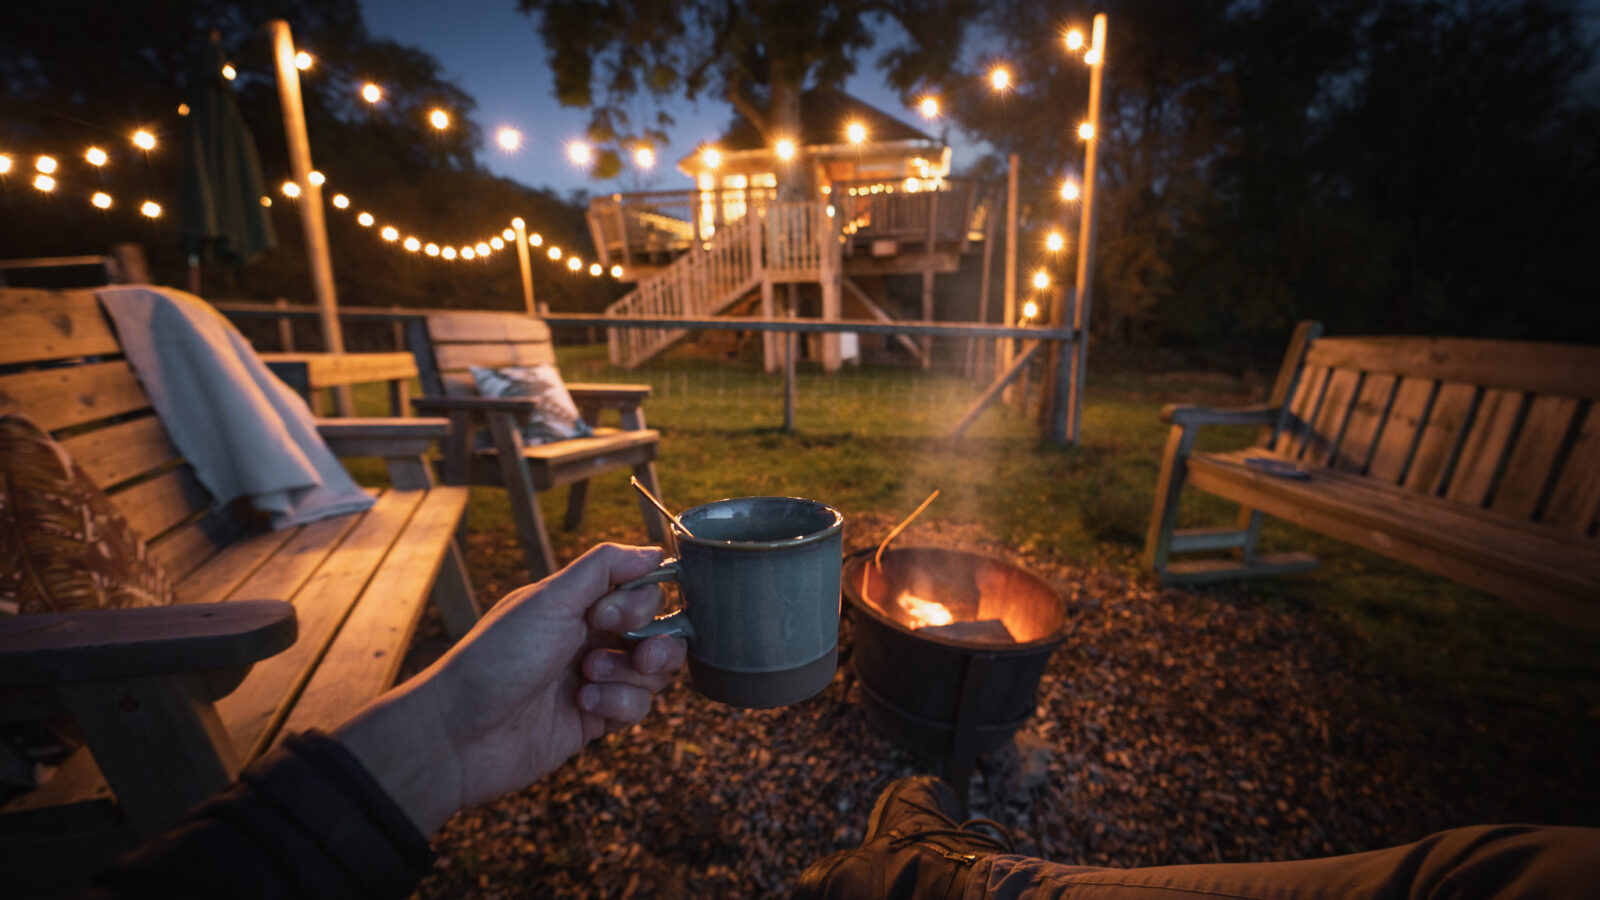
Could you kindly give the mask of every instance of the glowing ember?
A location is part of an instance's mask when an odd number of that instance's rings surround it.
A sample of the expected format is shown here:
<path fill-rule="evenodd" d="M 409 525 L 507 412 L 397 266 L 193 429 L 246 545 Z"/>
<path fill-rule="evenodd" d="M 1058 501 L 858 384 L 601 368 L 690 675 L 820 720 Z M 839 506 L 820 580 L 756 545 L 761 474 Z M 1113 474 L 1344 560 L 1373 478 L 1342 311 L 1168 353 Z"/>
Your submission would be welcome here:
<path fill-rule="evenodd" d="M 938 602 L 925 599 L 909 593 L 902 593 L 897 599 L 897 604 L 909 617 L 909 626 L 914 629 L 924 627 L 950 625 L 955 618 L 946 606 Z"/>

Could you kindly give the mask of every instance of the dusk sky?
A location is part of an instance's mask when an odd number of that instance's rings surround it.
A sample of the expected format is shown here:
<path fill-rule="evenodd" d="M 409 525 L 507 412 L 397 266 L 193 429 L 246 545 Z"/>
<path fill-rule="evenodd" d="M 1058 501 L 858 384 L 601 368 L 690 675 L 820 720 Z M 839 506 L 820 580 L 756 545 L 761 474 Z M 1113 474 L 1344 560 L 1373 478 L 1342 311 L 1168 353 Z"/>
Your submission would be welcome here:
<path fill-rule="evenodd" d="M 604 181 L 591 180 L 565 159 L 564 144 L 582 134 L 589 116 L 585 110 L 563 107 L 556 101 L 546 51 L 532 18 L 517 11 L 515 0 L 466 0 L 446 6 L 424 0 L 361 0 L 365 21 L 370 33 L 425 50 L 441 63 L 445 76 L 477 99 L 475 119 L 484 130 L 487 146 L 479 150 L 479 160 L 493 172 L 531 186 L 551 188 L 563 194 L 582 187 L 596 193 L 624 190 L 690 189 L 692 183 L 675 168 L 676 161 L 700 143 L 724 132 L 734 113 L 724 101 L 703 98 L 695 105 L 685 100 L 668 110 L 679 121 L 654 172 L 647 175 L 629 167 L 617 178 Z M 845 87 L 850 93 L 911 125 L 921 125 L 916 113 L 903 107 L 868 57 Z M 492 142 L 495 131 L 506 124 L 516 128 L 523 134 L 523 148 L 514 154 L 502 151 Z M 975 153 L 953 137 L 957 167 L 971 163 Z M 650 108 L 641 100 L 640 116 Z"/>

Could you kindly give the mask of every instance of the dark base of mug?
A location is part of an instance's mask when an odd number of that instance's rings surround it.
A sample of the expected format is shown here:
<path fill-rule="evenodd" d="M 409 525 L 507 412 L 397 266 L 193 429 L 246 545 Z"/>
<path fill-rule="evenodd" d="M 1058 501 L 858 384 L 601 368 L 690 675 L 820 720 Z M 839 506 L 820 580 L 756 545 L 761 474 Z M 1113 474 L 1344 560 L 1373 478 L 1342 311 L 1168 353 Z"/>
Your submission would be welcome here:
<path fill-rule="evenodd" d="M 768 709 L 796 703 L 816 695 L 831 682 L 837 667 L 837 646 L 813 662 L 788 670 L 756 673 L 736 671 L 710 665 L 690 655 L 688 663 L 695 688 L 705 697 L 736 707 L 755 709 Z"/>

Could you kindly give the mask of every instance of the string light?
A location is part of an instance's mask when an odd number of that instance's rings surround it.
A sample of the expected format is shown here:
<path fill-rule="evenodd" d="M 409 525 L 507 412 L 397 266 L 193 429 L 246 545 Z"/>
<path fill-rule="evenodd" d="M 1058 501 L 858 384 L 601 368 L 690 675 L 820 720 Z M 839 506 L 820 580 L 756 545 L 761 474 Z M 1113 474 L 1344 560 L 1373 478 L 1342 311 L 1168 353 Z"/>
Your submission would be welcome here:
<path fill-rule="evenodd" d="M 1050 285 L 1050 275 L 1042 269 L 1035 272 L 1032 279 L 1033 286 L 1037 289 L 1047 289 Z"/>
<path fill-rule="evenodd" d="M 568 269 L 575 272 L 581 270 L 582 266 L 581 258 L 574 256 L 568 259 L 567 266 Z"/>
<path fill-rule="evenodd" d="M 347 209 L 350 205 L 350 200 L 345 194 L 336 194 L 332 199 L 332 204 L 337 208 L 342 210 Z"/>
<path fill-rule="evenodd" d="M 434 257 L 440 256 L 440 247 L 435 243 L 429 242 L 423 249 L 427 256 Z"/>
<path fill-rule="evenodd" d="M 567 155 L 570 161 L 577 166 L 584 167 L 588 165 L 592 158 L 592 149 L 586 142 L 574 140 L 567 144 Z"/>
<path fill-rule="evenodd" d="M 492 249 L 496 251 L 502 250 L 505 245 L 505 241 L 499 236 L 495 236 L 490 239 L 489 244 Z"/>
<path fill-rule="evenodd" d="M 635 161 L 641 168 L 650 169 L 654 167 L 655 163 L 655 154 L 652 148 L 648 146 L 641 146 L 636 149 L 634 155 Z"/>
<path fill-rule="evenodd" d="M 863 123 L 852 121 L 846 127 L 846 136 L 850 143 L 855 144 L 861 144 L 867 139 L 867 130 Z"/>
<path fill-rule="evenodd" d="M 108 161 L 108 154 L 102 149 L 98 147 L 92 146 L 85 152 L 85 159 L 92 165 L 97 167 L 102 166 Z"/>
<path fill-rule="evenodd" d="M 231 81 L 235 80 L 237 76 L 237 69 L 231 64 L 225 63 L 221 69 L 221 73 L 226 80 Z"/>
<path fill-rule="evenodd" d="M 463 260 L 473 260 L 476 256 L 475 250 L 471 247 L 464 247 L 460 249 L 460 255 Z"/>
<path fill-rule="evenodd" d="M 287 197 L 292 199 L 297 198 L 301 195 L 301 188 L 295 181 L 285 181 L 281 187 L 281 192 Z"/>
<path fill-rule="evenodd" d="M 1060 194 L 1063 200 L 1072 201 L 1079 199 L 1080 191 L 1078 184 L 1074 181 L 1070 180 L 1064 180 L 1060 189 Z"/>
<path fill-rule="evenodd" d="M 562 252 L 560 248 L 555 246 L 549 248 L 547 255 L 552 260 L 558 260 L 562 257 Z"/>
<path fill-rule="evenodd" d="M 294 61 L 295 67 L 302 71 L 309 70 L 313 64 L 313 58 L 308 52 L 300 51 L 295 54 Z"/>
<path fill-rule="evenodd" d="M 490 248 L 488 244 L 484 242 L 478 242 L 473 248 L 478 256 L 487 257 L 490 252 Z"/>
<path fill-rule="evenodd" d="M 104 210 L 112 206 L 112 198 L 107 194 L 103 192 L 96 192 L 91 199 L 91 204 L 97 208 Z"/>
<path fill-rule="evenodd" d="M 185 117 L 189 115 L 191 110 L 187 103 L 180 103 L 177 108 L 177 114 L 181 117 Z"/>
<path fill-rule="evenodd" d="M 42 155 L 36 158 L 35 168 L 39 172 L 47 175 L 55 173 L 58 163 L 53 157 L 46 155 Z"/>
<path fill-rule="evenodd" d="M 499 129 L 497 133 L 497 142 L 502 149 L 509 152 L 514 152 L 520 148 L 522 141 L 522 134 L 516 129 L 508 125 Z"/>
<path fill-rule="evenodd" d="M 597 277 L 601 275 L 603 271 L 602 266 L 598 263 L 594 263 L 590 265 L 589 270 L 590 275 Z"/>
<path fill-rule="evenodd" d="M 1064 247 L 1064 236 L 1059 232 L 1052 231 L 1047 237 L 1047 248 L 1053 252 L 1060 252 Z"/>
<path fill-rule="evenodd" d="M 1101 53 L 1099 49 L 1091 49 L 1084 54 L 1084 63 L 1090 66 L 1095 66 L 1099 64 L 1101 60 Z"/>
<path fill-rule="evenodd" d="M 525 222 L 521 217 L 516 217 L 511 220 L 511 228 L 519 230 L 525 228 Z M 506 239 L 510 240 L 514 239 L 514 232 L 508 230 L 505 234 Z"/>
<path fill-rule="evenodd" d="M 924 118 L 931 119 L 937 118 L 940 113 L 940 104 L 938 99 L 931 96 L 921 98 L 919 105 L 919 111 Z"/>
<path fill-rule="evenodd" d="M 620 278 L 624 272 L 620 265 L 613 265 L 611 268 L 610 273 L 613 278 Z"/>
<path fill-rule="evenodd" d="M 308 173 L 308 181 L 313 185 L 320 186 L 325 183 L 325 176 L 319 171 L 313 170 Z"/>
<path fill-rule="evenodd" d="M 535 233 L 530 235 L 527 242 L 532 246 L 537 247 L 543 245 L 543 239 L 541 234 Z"/>
<path fill-rule="evenodd" d="M 381 88 L 376 84 L 372 82 L 366 82 L 361 89 L 361 97 L 370 104 L 376 104 L 382 99 L 383 93 Z"/>
<path fill-rule="evenodd" d="M 447 260 L 454 260 L 457 256 L 457 252 L 455 248 L 450 246 L 445 246 L 441 252 L 442 257 Z"/>
<path fill-rule="evenodd" d="M 399 237 L 399 233 L 397 229 L 392 226 L 384 226 L 380 231 L 380 235 L 383 240 L 390 242 L 396 241 Z"/>
<path fill-rule="evenodd" d="M 1031 320 L 1037 317 L 1039 313 L 1039 308 L 1037 303 L 1032 300 L 1027 300 L 1022 307 L 1022 313 L 1025 320 Z"/>
<path fill-rule="evenodd" d="M 265 208 L 269 208 L 273 205 L 272 198 L 264 194 L 260 199 L 261 205 Z"/>
<path fill-rule="evenodd" d="M 140 149 L 148 151 L 153 149 L 156 145 L 156 139 L 150 132 L 141 129 L 136 131 L 132 137 L 132 142 Z"/>
<path fill-rule="evenodd" d="M 1078 126 L 1077 133 L 1079 138 L 1085 140 L 1092 140 L 1095 136 L 1095 129 L 1093 124 L 1089 122 L 1083 122 Z"/>
<path fill-rule="evenodd" d="M 719 148 L 714 147 L 707 147 L 702 151 L 701 156 L 703 164 L 708 168 L 715 169 L 720 167 L 722 160 L 722 154 Z"/>
<path fill-rule="evenodd" d="M 429 121 L 434 128 L 441 131 L 447 129 L 450 125 L 450 117 L 444 110 L 436 108 L 430 112 Z"/>
<path fill-rule="evenodd" d="M 507 228 L 501 233 L 501 238 L 506 242 L 511 242 L 515 240 L 515 231 L 511 228 Z M 522 220 L 516 219 L 517 227 L 522 227 Z M 497 245 L 496 249 L 500 249 Z"/>
<path fill-rule="evenodd" d="M 141 213 L 150 218 L 158 218 L 162 212 L 161 206 L 153 201 L 145 201 L 140 208 Z"/>
<path fill-rule="evenodd" d="M 412 252 L 418 251 L 421 247 L 421 243 L 419 239 L 413 236 L 408 236 L 403 243 L 406 250 Z"/>
<path fill-rule="evenodd" d="M 1004 66 L 997 66 L 989 73 L 989 80 L 993 89 L 999 91 L 1003 91 L 1011 88 L 1011 72 Z"/>
<path fill-rule="evenodd" d="M 0 154 L 0 174 L 8 174 L 12 166 L 12 161 L 9 155 Z"/>
<path fill-rule="evenodd" d="M 777 141 L 775 147 L 776 154 L 780 160 L 788 161 L 793 159 L 796 153 L 796 146 L 794 141 L 790 139 L 785 138 Z"/>
<path fill-rule="evenodd" d="M 369 227 L 373 225 L 375 221 L 374 217 L 369 212 L 362 212 L 357 216 L 357 220 L 360 225 L 364 227 Z"/>
<path fill-rule="evenodd" d="M 45 174 L 40 173 L 33 181 L 33 186 L 37 189 L 43 192 L 52 192 L 56 185 L 55 179 Z"/>
<path fill-rule="evenodd" d="M 1065 37 L 1065 42 L 1067 49 L 1075 51 L 1081 49 L 1084 43 L 1084 36 L 1081 30 L 1075 28 L 1068 31 Z"/>

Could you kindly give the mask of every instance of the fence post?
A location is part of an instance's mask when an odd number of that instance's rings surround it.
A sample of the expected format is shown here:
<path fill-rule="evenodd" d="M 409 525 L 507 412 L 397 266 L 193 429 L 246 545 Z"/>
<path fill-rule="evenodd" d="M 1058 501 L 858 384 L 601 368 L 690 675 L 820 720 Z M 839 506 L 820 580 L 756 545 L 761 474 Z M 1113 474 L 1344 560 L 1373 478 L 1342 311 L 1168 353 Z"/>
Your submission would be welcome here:
<path fill-rule="evenodd" d="M 281 315 L 276 318 L 280 342 L 280 349 L 284 352 L 295 352 L 295 346 L 292 321 L 286 315 Z M 286 298 L 280 296 L 275 298 L 273 306 L 281 310 L 286 310 L 289 304 Z"/>

